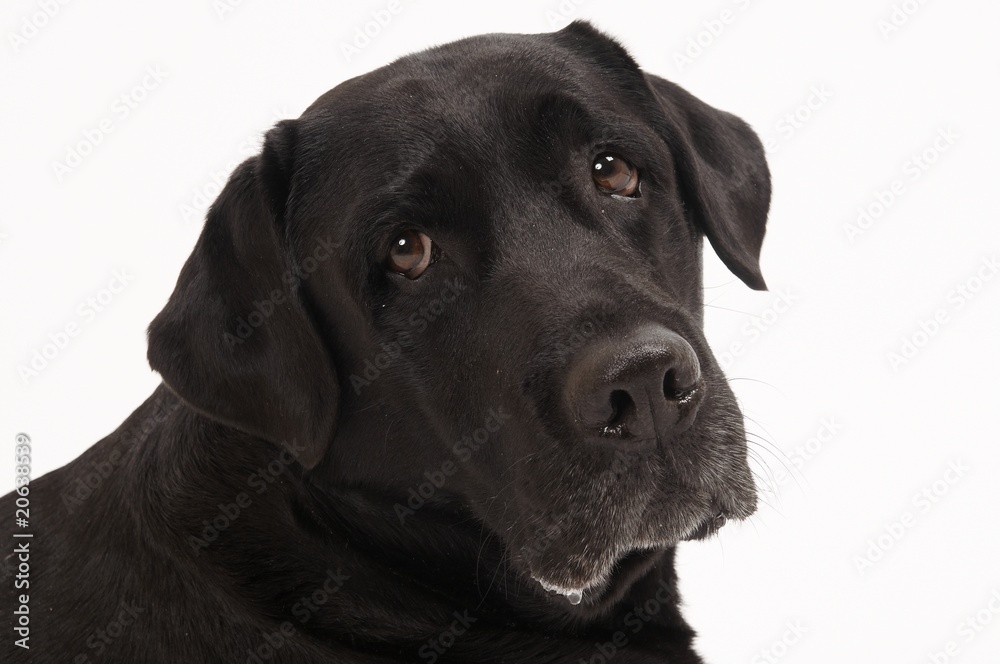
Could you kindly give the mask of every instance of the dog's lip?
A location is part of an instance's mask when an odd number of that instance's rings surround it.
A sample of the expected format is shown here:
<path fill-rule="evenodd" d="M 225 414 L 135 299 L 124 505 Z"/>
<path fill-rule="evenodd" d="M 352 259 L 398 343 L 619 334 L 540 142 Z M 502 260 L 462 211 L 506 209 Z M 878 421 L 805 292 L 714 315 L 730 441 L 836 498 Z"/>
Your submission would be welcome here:
<path fill-rule="evenodd" d="M 569 588 L 550 583 L 541 578 L 532 576 L 545 591 L 551 595 L 562 595 L 568 600 L 570 604 L 575 606 L 581 603 L 584 593 L 592 584 L 587 585 L 579 588 Z"/>
<path fill-rule="evenodd" d="M 749 515 L 748 509 L 738 503 L 730 507 L 722 505 L 727 501 L 718 498 L 713 498 L 709 507 L 701 518 L 688 528 L 684 534 L 671 538 L 636 542 L 633 546 L 621 549 L 602 569 L 595 569 L 593 575 L 581 583 L 570 586 L 547 579 L 542 570 L 530 569 L 529 576 L 551 597 L 561 596 L 561 601 L 567 601 L 571 606 L 598 601 L 606 592 L 614 570 L 620 566 L 623 561 L 638 553 L 652 553 L 663 551 L 684 541 L 694 541 L 703 540 L 715 534 L 732 519 L 742 519 Z"/>
<path fill-rule="evenodd" d="M 572 605 L 579 605 L 584 598 L 592 598 L 593 592 L 604 585 L 610 572 L 610 564 L 607 569 L 598 570 L 588 579 L 581 584 L 576 584 L 571 586 L 550 579 L 542 570 L 534 569 L 532 565 L 528 565 L 528 575 L 547 594 L 552 597 L 561 596 L 562 601 L 567 601 Z"/>
<path fill-rule="evenodd" d="M 585 600 L 590 604 L 600 601 L 608 592 L 613 576 L 622 572 L 629 573 L 628 569 L 635 569 L 636 565 L 648 564 L 650 555 L 654 555 L 668 548 L 669 544 L 664 543 L 656 545 L 639 545 L 620 551 L 615 557 L 613 562 L 604 570 L 596 574 L 582 585 L 575 587 L 568 587 L 548 581 L 539 573 L 531 572 L 530 576 L 550 597 L 557 598 L 573 606 L 577 606 Z"/>
<path fill-rule="evenodd" d="M 754 510 L 753 506 L 739 502 L 732 502 L 714 497 L 704 517 L 690 529 L 688 533 L 682 539 L 686 541 L 703 540 L 715 534 L 731 520 L 741 520 L 750 516 Z"/>
<path fill-rule="evenodd" d="M 724 510 L 719 510 L 708 515 L 689 532 L 683 539 L 689 541 L 703 540 L 719 531 L 728 521 L 730 517 Z"/>

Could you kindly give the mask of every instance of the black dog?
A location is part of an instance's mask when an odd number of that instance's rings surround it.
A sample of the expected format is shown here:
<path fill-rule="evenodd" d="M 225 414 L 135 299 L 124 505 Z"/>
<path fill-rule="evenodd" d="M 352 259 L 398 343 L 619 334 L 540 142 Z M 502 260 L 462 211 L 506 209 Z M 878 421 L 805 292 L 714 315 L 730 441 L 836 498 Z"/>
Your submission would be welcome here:
<path fill-rule="evenodd" d="M 6 560 L 4 662 L 606 662 L 700 662 L 679 609 L 673 560 L 678 542 L 712 534 L 728 519 L 750 516 L 756 505 L 741 414 L 703 335 L 700 251 L 704 235 L 731 270 L 753 289 L 765 287 L 757 264 L 771 193 L 762 144 L 743 122 L 640 70 L 620 45 L 581 22 L 552 35 L 484 35 L 420 53 L 343 84 L 321 97 L 297 120 L 282 121 L 267 134 L 262 153 L 239 166 L 209 212 L 204 229 L 168 303 L 149 328 L 149 361 L 165 382 L 122 426 L 75 461 L 31 483 L 30 575 L 15 589 L 20 553 Z M 8 542 L 15 510 L 13 493 L 1 501 Z M 27 621 L 29 651 L 12 644 Z"/>

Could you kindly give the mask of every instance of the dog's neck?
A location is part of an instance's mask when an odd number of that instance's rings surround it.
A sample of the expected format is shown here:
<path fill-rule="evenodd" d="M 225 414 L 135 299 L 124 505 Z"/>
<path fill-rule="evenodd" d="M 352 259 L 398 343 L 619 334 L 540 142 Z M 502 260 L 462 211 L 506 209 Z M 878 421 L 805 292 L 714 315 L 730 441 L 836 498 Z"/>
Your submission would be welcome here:
<path fill-rule="evenodd" d="M 528 651 L 535 640 L 549 649 L 561 637 L 586 659 L 587 650 L 621 632 L 639 652 L 641 643 L 659 644 L 689 641 L 693 635 L 679 614 L 672 550 L 621 566 L 603 600 L 571 607 L 563 597 L 549 597 L 527 576 L 511 567 L 501 540 L 455 500 L 425 506 L 401 522 L 395 509 L 400 499 L 377 488 L 324 486 L 311 479 L 287 452 L 197 414 L 163 386 L 118 431 L 129 446 L 123 480 L 141 484 L 144 501 L 134 506 L 137 524 L 158 522 L 149 532 L 169 533 L 173 541 L 160 542 L 180 567 L 209 564 L 233 572 L 225 578 L 254 578 L 254 583 L 223 589 L 244 599 L 244 608 L 292 622 L 295 628 L 322 640 L 336 640 L 386 655 L 414 648 L 452 629 L 469 635 L 451 645 L 452 655 L 482 647 L 482 640 L 520 629 Z M 364 622 L 366 645 L 358 642 L 353 625 Z M 141 436 L 127 443 L 138 425 Z M 682 662 L 688 651 L 677 652 Z"/>

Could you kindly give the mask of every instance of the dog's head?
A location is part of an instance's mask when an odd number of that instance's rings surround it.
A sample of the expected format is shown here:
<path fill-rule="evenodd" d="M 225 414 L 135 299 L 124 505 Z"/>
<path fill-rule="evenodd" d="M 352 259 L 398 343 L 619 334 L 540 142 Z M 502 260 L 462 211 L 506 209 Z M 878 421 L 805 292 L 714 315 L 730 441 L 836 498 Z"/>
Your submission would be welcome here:
<path fill-rule="evenodd" d="M 756 506 L 741 413 L 702 332 L 701 246 L 705 235 L 727 266 L 752 289 L 765 287 L 758 264 L 770 196 L 769 175 L 760 141 L 742 121 L 639 69 L 622 47 L 586 24 L 576 23 L 552 35 L 486 35 L 422 52 L 344 83 L 321 97 L 297 120 L 283 121 L 268 133 L 262 153 L 239 167 L 209 212 L 207 224 L 168 304 L 150 327 L 150 363 L 178 395 L 204 414 L 274 443 L 291 445 L 317 482 L 375 488 L 397 497 L 404 514 L 459 502 L 501 539 L 517 570 L 577 603 L 580 593 L 597 598 L 626 562 L 715 531 L 726 519 L 750 516 Z"/>

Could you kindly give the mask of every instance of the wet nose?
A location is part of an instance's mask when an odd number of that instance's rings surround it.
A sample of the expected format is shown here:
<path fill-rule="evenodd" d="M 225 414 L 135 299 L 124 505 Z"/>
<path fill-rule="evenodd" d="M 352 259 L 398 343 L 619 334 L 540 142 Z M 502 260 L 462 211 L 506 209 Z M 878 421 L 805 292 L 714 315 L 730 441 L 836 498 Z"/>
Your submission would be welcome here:
<path fill-rule="evenodd" d="M 655 448 L 658 439 L 664 444 L 688 428 L 694 419 L 704 391 L 698 358 L 692 346 L 675 332 L 661 325 L 647 325 L 629 332 L 624 338 L 599 340 L 584 348 L 574 359 L 567 375 L 564 396 L 570 414 L 584 438 L 627 449 L 648 450 Z"/>

